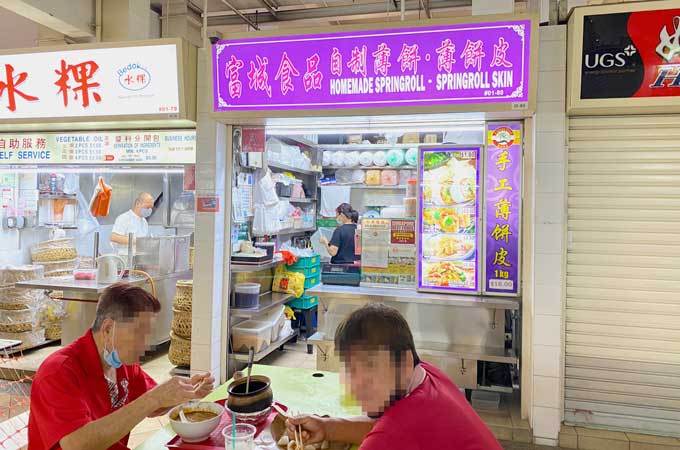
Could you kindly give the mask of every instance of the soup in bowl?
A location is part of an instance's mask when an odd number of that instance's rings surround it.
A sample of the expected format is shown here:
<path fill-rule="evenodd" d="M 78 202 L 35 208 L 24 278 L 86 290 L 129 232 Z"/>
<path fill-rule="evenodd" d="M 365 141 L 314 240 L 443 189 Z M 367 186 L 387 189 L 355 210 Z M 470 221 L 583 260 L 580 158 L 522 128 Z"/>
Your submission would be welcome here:
<path fill-rule="evenodd" d="M 199 442 L 207 439 L 219 424 L 224 411 L 223 406 L 210 402 L 190 402 L 176 407 L 170 411 L 169 416 L 172 429 L 186 442 Z M 180 411 L 184 412 L 187 422 L 182 422 L 180 415 Z"/>

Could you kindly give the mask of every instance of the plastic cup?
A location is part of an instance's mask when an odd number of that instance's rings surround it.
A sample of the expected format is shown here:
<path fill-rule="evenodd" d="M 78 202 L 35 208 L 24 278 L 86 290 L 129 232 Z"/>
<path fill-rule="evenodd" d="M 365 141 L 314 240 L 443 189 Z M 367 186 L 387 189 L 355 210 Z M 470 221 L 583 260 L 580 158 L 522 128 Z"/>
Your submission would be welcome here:
<path fill-rule="evenodd" d="M 225 442 L 225 450 L 254 450 L 254 438 L 256 431 L 255 427 L 249 424 L 238 424 L 234 425 L 229 425 L 222 430 Z"/>

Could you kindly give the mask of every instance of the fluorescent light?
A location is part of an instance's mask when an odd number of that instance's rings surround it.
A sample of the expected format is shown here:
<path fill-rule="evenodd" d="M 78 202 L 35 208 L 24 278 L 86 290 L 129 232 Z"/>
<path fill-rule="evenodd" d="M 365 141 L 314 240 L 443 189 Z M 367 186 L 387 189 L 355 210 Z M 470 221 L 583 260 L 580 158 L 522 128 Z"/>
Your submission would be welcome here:
<path fill-rule="evenodd" d="M 410 126 L 396 125 L 392 128 L 364 126 L 348 127 L 343 125 L 336 128 L 326 125 L 326 129 L 309 124 L 311 125 L 303 127 L 280 126 L 266 127 L 267 134 L 286 135 L 306 135 L 312 132 L 315 134 L 346 134 L 369 133 L 420 132 L 424 132 L 471 131 L 483 132 L 485 128 L 483 124 L 476 126 L 439 126 L 430 124 L 421 126 Z"/>
<path fill-rule="evenodd" d="M 86 167 L 74 167 L 44 166 L 42 167 L 4 167 L 0 168 L 0 173 L 58 173 L 81 174 L 97 173 L 106 174 L 184 174 L 184 168 L 137 168 L 133 167 L 127 168 Z"/>

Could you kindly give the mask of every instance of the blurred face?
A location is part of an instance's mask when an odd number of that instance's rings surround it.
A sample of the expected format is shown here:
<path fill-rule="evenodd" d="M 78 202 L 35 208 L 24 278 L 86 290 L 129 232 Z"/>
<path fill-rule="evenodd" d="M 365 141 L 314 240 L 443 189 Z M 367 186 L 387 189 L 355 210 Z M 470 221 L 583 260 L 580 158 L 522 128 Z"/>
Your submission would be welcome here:
<path fill-rule="evenodd" d="M 350 393 L 360 404 L 365 413 L 371 416 L 378 416 L 385 412 L 397 391 L 397 371 L 401 370 L 402 374 L 401 380 L 402 388 L 405 383 L 405 376 L 403 367 L 408 364 L 406 354 L 403 359 L 401 368 L 397 368 L 388 350 L 359 350 L 351 351 L 348 359 L 344 360 L 342 378 L 343 383 L 349 386 Z"/>
<path fill-rule="evenodd" d="M 115 322 L 110 319 L 106 319 L 102 326 L 102 330 L 104 342 L 106 349 L 110 351 L 116 349 L 123 364 L 128 365 L 139 362 L 140 357 L 144 355 L 145 351 L 149 348 L 152 330 L 155 322 L 155 314 L 148 312 L 141 312 L 137 318 L 131 321 L 121 321 Z"/>

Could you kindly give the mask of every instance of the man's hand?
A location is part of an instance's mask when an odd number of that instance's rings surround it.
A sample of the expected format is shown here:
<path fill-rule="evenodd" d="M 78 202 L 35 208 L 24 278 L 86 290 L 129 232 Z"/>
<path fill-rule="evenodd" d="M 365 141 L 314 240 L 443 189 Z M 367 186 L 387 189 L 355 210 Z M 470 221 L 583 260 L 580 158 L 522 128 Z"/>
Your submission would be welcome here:
<path fill-rule="evenodd" d="M 207 394 L 203 393 L 207 390 L 208 394 L 212 389 L 212 385 L 207 389 L 200 384 L 196 385 L 192 384 L 192 380 L 188 380 L 177 377 L 174 377 L 166 382 L 157 386 L 149 393 L 157 405 L 159 409 L 170 408 L 189 401 L 203 398 Z"/>
<path fill-rule="evenodd" d="M 205 374 L 194 375 L 189 381 L 190 384 L 194 386 L 194 390 L 196 394 L 200 396 L 199 398 L 203 398 L 212 392 L 213 390 L 215 380 L 213 376 L 209 373 L 203 373 Z"/>
<path fill-rule="evenodd" d="M 301 437 L 304 444 L 313 444 L 322 442 L 327 439 L 327 432 L 325 428 L 325 423 L 323 418 L 316 416 L 307 415 L 290 418 L 286 421 L 287 433 L 290 439 L 294 439 L 296 428 L 300 434 L 298 426 L 302 426 L 302 435 Z"/>

